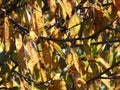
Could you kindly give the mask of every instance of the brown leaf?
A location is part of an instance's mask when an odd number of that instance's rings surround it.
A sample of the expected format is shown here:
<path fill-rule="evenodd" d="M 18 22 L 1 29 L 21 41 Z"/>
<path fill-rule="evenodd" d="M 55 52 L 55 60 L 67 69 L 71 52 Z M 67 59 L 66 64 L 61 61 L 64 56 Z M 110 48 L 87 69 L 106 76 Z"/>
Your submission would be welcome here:
<path fill-rule="evenodd" d="M 41 44 L 42 48 L 42 56 L 43 60 L 42 61 L 46 68 L 50 68 L 51 66 L 52 59 L 52 55 L 53 51 L 52 51 L 51 47 L 47 41 L 43 42 L 42 40 Z"/>
<path fill-rule="evenodd" d="M 120 11 L 120 0 L 113 0 L 113 3 L 116 8 L 116 9 Z"/>

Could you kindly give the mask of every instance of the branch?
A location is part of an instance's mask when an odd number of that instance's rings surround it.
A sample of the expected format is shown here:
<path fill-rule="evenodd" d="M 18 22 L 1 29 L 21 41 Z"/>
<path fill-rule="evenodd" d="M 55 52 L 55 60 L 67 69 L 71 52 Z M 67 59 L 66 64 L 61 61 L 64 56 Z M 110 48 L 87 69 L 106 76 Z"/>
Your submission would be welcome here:
<path fill-rule="evenodd" d="M 26 34 L 26 33 L 30 33 L 29 32 L 28 28 L 23 26 L 20 24 L 16 22 L 9 16 L 9 19 L 11 23 L 15 24 L 15 26 L 16 26 L 22 31 Z"/>
<path fill-rule="evenodd" d="M 120 65 L 120 61 L 119 61 L 110 67 L 106 69 L 102 72 L 96 76 L 92 78 L 85 83 L 90 84 L 90 82 L 94 81 L 100 78 L 101 78 L 102 75 L 108 72 L 109 72 L 109 70 L 113 69 L 115 67 Z"/>
<path fill-rule="evenodd" d="M 120 39 L 116 40 L 111 40 L 98 42 L 91 43 L 90 45 L 95 45 L 104 44 L 111 43 L 120 42 Z M 83 44 L 74 44 L 76 45 L 72 45 L 71 47 L 83 47 Z"/>

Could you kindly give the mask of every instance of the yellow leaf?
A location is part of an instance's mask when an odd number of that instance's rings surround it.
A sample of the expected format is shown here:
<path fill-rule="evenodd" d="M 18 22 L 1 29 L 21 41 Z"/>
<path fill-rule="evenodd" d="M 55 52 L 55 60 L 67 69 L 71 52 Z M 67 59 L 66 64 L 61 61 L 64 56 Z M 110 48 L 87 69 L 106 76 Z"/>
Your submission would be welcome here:
<path fill-rule="evenodd" d="M 33 74 L 34 67 L 39 61 L 39 56 L 37 50 L 37 48 L 35 42 L 31 41 L 29 42 L 27 42 L 26 45 L 26 50 L 27 50 L 29 54 L 26 56 L 30 56 L 26 58 L 28 59 L 28 66 L 32 74 Z M 27 54 L 27 53 L 26 52 L 26 54 Z"/>
<path fill-rule="evenodd" d="M 60 44 L 59 46 L 56 42 L 50 41 L 50 42 L 53 47 L 64 60 L 65 58 L 65 56 L 60 46 Z"/>
<path fill-rule="evenodd" d="M 65 81 L 63 79 L 61 80 L 53 80 L 50 85 L 49 84 L 48 90 L 67 90 Z"/>
<path fill-rule="evenodd" d="M 4 40 L 5 52 L 8 52 L 10 48 L 10 37 L 9 32 L 10 34 L 9 30 L 9 26 L 8 17 L 6 15 L 4 18 Z"/>
<path fill-rule="evenodd" d="M 74 60 L 73 62 L 73 57 L 72 53 L 68 50 L 67 49 L 66 58 L 66 63 L 68 68 L 70 68 L 73 64 Z"/>
<path fill-rule="evenodd" d="M 82 78 L 82 75 L 83 77 L 82 72 L 79 62 L 79 59 L 77 54 L 74 50 L 72 53 L 74 64 L 75 67 L 80 74 Z"/>
<path fill-rule="evenodd" d="M 70 30 L 70 35 L 73 39 L 77 34 L 78 36 L 78 34 L 80 30 L 80 26 L 81 28 L 80 23 L 80 17 L 76 14 L 74 14 L 69 21 L 68 26 L 68 27 Z"/>
<path fill-rule="evenodd" d="M 43 60 L 42 61 L 46 68 L 50 68 L 52 60 L 52 54 L 53 52 L 48 42 L 46 41 L 42 42 L 44 41 L 41 41 L 42 50 L 42 54 Z"/>
<path fill-rule="evenodd" d="M 44 27 L 44 20 L 42 15 L 42 11 L 40 7 L 39 6 L 35 0 L 32 6 L 33 6 L 33 12 L 31 17 L 30 30 L 30 31 L 34 31 L 36 35 L 42 34 L 41 33 L 41 31 Z"/>
<path fill-rule="evenodd" d="M 102 64 L 105 68 L 109 68 L 110 66 L 103 58 L 99 57 L 95 59 Z"/>
<path fill-rule="evenodd" d="M 20 89 L 23 90 L 31 90 L 30 86 L 24 79 L 23 77 L 20 82 Z"/>
<path fill-rule="evenodd" d="M 56 0 L 47 0 L 48 3 L 50 8 L 50 11 L 54 14 L 56 10 Z"/>
<path fill-rule="evenodd" d="M 62 17 L 63 15 L 64 20 L 66 20 L 66 16 L 67 16 L 66 10 L 64 4 L 61 0 L 58 0 L 58 5 L 59 3 L 62 13 Z"/>
<path fill-rule="evenodd" d="M 111 85 L 110 80 L 111 79 L 101 79 L 101 80 L 108 89 L 109 90 L 110 90 L 111 86 L 110 83 Z M 105 74 L 103 75 L 101 76 L 103 77 L 109 77 Z"/>
<path fill-rule="evenodd" d="M 69 17 L 71 17 L 72 13 L 72 5 L 71 5 L 69 0 L 64 0 L 64 2 L 63 2 L 65 6 L 66 11 Z"/>
<path fill-rule="evenodd" d="M 22 48 L 23 44 L 22 39 L 22 35 L 18 33 L 16 33 L 15 38 L 15 43 L 17 51 L 18 51 Z"/>

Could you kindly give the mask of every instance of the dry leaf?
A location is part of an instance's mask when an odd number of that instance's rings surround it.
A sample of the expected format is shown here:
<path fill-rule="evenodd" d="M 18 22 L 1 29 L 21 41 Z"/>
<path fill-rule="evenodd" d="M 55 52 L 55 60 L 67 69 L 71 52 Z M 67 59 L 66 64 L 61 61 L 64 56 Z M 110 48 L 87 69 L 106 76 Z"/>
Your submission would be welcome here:
<path fill-rule="evenodd" d="M 116 9 L 120 11 L 120 0 L 113 0 L 113 3 L 116 8 Z"/>

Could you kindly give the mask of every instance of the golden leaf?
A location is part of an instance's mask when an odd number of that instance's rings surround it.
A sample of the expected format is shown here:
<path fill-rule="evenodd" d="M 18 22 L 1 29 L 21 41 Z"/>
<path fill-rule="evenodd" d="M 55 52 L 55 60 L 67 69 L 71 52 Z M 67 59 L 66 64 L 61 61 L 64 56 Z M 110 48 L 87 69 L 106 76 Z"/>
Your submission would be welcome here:
<path fill-rule="evenodd" d="M 65 81 L 63 79 L 61 80 L 53 80 L 50 85 L 49 84 L 48 90 L 67 90 Z"/>
<path fill-rule="evenodd" d="M 41 42 L 42 50 L 42 55 L 43 59 L 42 62 L 45 66 L 46 68 L 50 68 L 52 60 L 52 53 L 53 53 L 51 48 L 48 42 L 46 41 L 42 42 L 44 41 Z"/>
<path fill-rule="evenodd" d="M 111 79 L 101 79 L 101 80 L 108 89 L 109 90 L 110 90 L 111 86 L 110 83 L 111 85 L 110 80 Z M 103 77 L 109 77 L 105 74 L 103 75 L 101 76 Z"/>
<path fill-rule="evenodd" d="M 38 57 L 37 46 L 36 46 L 35 42 L 31 41 L 26 43 L 25 47 L 26 47 L 26 50 L 28 53 L 25 54 L 28 54 L 27 56 L 29 56 L 29 57 L 26 57 L 28 59 L 28 67 L 29 67 L 29 69 L 30 69 L 31 73 L 33 74 L 34 67 L 39 62 L 39 56 Z M 28 53 L 29 53 L 29 54 Z"/>
<path fill-rule="evenodd" d="M 58 0 L 58 3 L 61 9 L 63 18 L 65 19 L 63 20 L 66 20 L 66 16 L 67 16 L 66 10 L 64 4 L 61 0 Z"/>
<path fill-rule="evenodd" d="M 82 78 L 82 75 L 83 77 L 82 72 L 79 62 L 79 59 L 77 54 L 74 50 L 72 53 L 74 64 L 75 67 L 79 73 Z"/>
<path fill-rule="evenodd" d="M 8 17 L 6 15 L 4 18 L 4 42 L 5 52 L 8 52 L 10 48 L 10 37 L 9 32 L 10 34 L 9 30 L 9 26 Z"/>
<path fill-rule="evenodd" d="M 50 42 L 53 47 L 64 60 L 65 60 L 65 56 L 60 46 L 60 44 L 59 46 L 56 42 L 50 41 Z"/>
<path fill-rule="evenodd" d="M 80 30 L 80 26 L 81 28 L 80 23 L 80 17 L 76 14 L 74 14 L 70 19 L 68 25 L 69 30 L 70 28 L 70 37 L 74 38 L 77 34 L 78 36 L 78 34 Z"/>
<path fill-rule="evenodd" d="M 103 58 L 99 57 L 96 59 L 96 60 L 102 64 L 105 68 L 109 68 L 110 66 Z"/>
<path fill-rule="evenodd" d="M 36 35 L 41 34 L 41 31 L 44 27 L 44 20 L 42 16 L 42 11 L 40 7 L 39 6 L 36 1 L 34 1 L 33 6 L 33 12 L 31 17 L 30 30 L 31 31 L 35 32 Z M 33 37 L 33 36 L 32 35 L 32 37 Z"/>
<path fill-rule="evenodd" d="M 22 39 L 22 35 L 18 33 L 16 33 L 15 38 L 15 43 L 17 51 L 18 51 L 22 48 L 23 44 Z"/>
<path fill-rule="evenodd" d="M 48 3 L 50 8 L 50 11 L 54 14 L 56 10 L 56 0 L 47 0 Z"/>
<path fill-rule="evenodd" d="M 64 0 L 64 2 L 63 2 L 65 6 L 66 11 L 69 17 L 71 17 L 72 13 L 72 6 L 69 0 Z"/>
<path fill-rule="evenodd" d="M 66 57 L 66 63 L 68 68 L 69 68 L 74 64 L 73 61 L 73 56 L 71 52 L 69 51 L 71 50 L 67 50 Z"/>
<path fill-rule="evenodd" d="M 23 79 L 25 78 L 21 78 L 20 85 L 21 88 L 19 89 L 24 90 L 31 90 L 30 85 Z"/>

